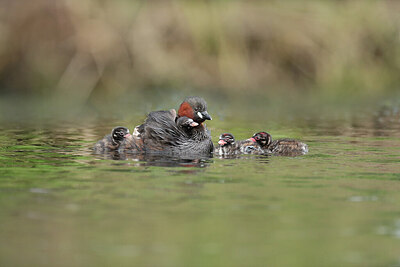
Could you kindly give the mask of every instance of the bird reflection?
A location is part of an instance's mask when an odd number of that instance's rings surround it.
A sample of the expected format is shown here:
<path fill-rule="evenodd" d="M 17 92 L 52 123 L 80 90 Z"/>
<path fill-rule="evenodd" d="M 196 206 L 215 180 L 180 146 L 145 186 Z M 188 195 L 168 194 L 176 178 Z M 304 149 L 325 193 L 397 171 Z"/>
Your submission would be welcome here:
<path fill-rule="evenodd" d="M 187 167 L 202 168 L 209 167 L 213 163 L 215 158 L 219 160 L 241 159 L 246 160 L 251 160 L 266 164 L 269 162 L 271 155 L 248 155 L 244 154 L 236 155 L 219 155 L 214 157 L 196 157 L 198 158 L 187 156 L 189 157 L 178 157 L 162 154 L 146 154 L 142 153 L 138 154 L 118 151 L 110 151 L 105 153 L 95 155 L 97 158 L 104 159 L 116 160 L 121 161 L 126 161 L 130 163 L 135 162 L 135 166 L 148 166 L 171 167 Z"/>
<path fill-rule="evenodd" d="M 198 158 L 190 157 L 176 157 L 168 155 L 162 154 L 155 154 L 133 153 L 117 151 L 110 151 L 107 153 L 97 154 L 97 158 L 116 160 L 125 160 L 130 162 L 134 161 L 136 166 L 149 166 L 172 167 L 192 167 L 201 168 L 208 167 L 212 162 L 212 158 L 208 157 L 202 157 Z"/>

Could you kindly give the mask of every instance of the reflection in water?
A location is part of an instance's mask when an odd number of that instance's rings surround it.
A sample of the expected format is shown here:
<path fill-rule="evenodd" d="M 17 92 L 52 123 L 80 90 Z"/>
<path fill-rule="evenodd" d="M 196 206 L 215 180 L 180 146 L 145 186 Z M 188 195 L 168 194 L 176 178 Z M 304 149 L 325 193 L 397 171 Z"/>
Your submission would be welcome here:
<path fill-rule="evenodd" d="M 399 131 L 400 129 L 400 110 L 398 106 L 382 106 L 379 111 L 375 114 L 373 121 L 374 133 L 375 136 L 390 136 L 392 131 Z"/>
<path fill-rule="evenodd" d="M 200 158 L 196 157 L 183 157 L 173 156 L 162 154 L 154 154 L 132 153 L 116 151 L 108 151 L 108 152 L 93 154 L 95 158 L 102 159 L 125 161 L 131 163 L 132 161 L 135 162 L 135 166 L 149 166 L 172 167 L 196 167 L 201 168 L 210 166 L 214 162 L 213 157 L 204 157 Z M 226 159 L 228 160 L 233 159 L 250 160 L 255 162 L 264 163 L 268 163 L 271 155 L 256 155 L 243 154 L 239 155 L 219 155 L 214 158 L 221 159 Z"/>
<path fill-rule="evenodd" d="M 160 154 L 153 154 L 133 153 L 114 151 L 111 151 L 100 154 L 93 154 L 98 158 L 104 159 L 121 160 L 134 161 L 136 166 L 149 166 L 172 167 L 197 167 L 201 168 L 206 167 L 212 162 L 211 158 L 204 157 L 202 158 L 181 157 L 177 157 Z"/>
<path fill-rule="evenodd" d="M 37 164 L 38 160 L 44 160 L 48 164 L 61 165 L 71 160 L 84 163 L 94 159 L 126 160 L 132 162 L 136 162 L 138 166 L 166 166 L 173 167 L 177 166 L 194 167 L 208 167 L 217 159 L 246 159 L 258 162 L 269 163 L 270 156 L 241 155 L 237 156 L 214 156 L 214 158 L 180 158 L 161 155 L 142 155 L 126 153 L 112 152 L 101 155 L 94 155 L 92 149 L 93 144 L 98 140 L 114 126 L 112 120 L 106 125 L 100 125 L 87 123 L 80 125 L 66 123 L 51 125 L 43 125 L 37 128 L 8 125 L 2 125 L 0 140 L 2 145 L 3 153 L 9 156 L 18 156 L 18 162 Z M 317 118 L 305 120 L 302 126 L 305 133 L 323 138 L 327 136 L 336 136 L 340 139 L 329 139 L 324 142 L 342 142 L 353 145 L 362 145 L 366 142 L 361 137 L 400 137 L 400 108 L 383 106 L 380 110 L 371 116 L 362 118 L 351 116 L 349 121 L 343 120 L 321 120 Z M 379 146 L 388 147 L 392 146 L 389 141 L 373 142 L 372 146 Z M 351 139 L 343 139 L 343 137 L 351 137 Z M 312 140 L 308 138 L 307 142 Z"/>
<path fill-rule="evenodd" d="M 92 147 L 114 124 L 68 124 L 20 128 L 3 125 L 0 134 L 0 240 L 0 266 L 26 265 L 53 266 L 63 261 L 68 266 L 100 266 L 110 262 L 115 265 L 138 266 L 154 265 L 189 266 L 204 265 L 204 259 L 216 260 L 208 265 L 245 266 L 264 266 L 328 265 L 337 266 L 357 265 L 389 266 L 398 261 L 399 237 L 398 213 L 400 209 L 399 158 L 399 121 L 382 119 L 377 125 L 375 116 L 361 120 L 351 119 L 342 121 L 312 120 L 307 124 L 283 130 L 271 129 L 284 137 L 295 133 L 310 146 L 310 154 L 298 157 L 288 157 L 249 155 L 221 158 L 179 158 L 162 155 L 139 155 L 114 152 L 98 155 L 93 153 Z M 245 138 L 250 129 L 236 127 L 232 132 L 239 131 Z M 238 126 L 242 122 L 231 122 Z"/>
<path fill-rule="evenodd" d="M 400 137 L 400 110 L 399 106 L 382 106 L 377 112 L 369 114 L 365 114 L 356 116 L 350 116 L 348 113 L 348 118 L 334 119 L 328 119 L 324 117 L 320 117 L 316 116 L 297 123 L 301 128 L 311 130 L 314 135 L 327 136 L 325 135 L 336 136 L 367 137 L 370 136 L 382 137 L 389 136 L 395 136 Z"/>

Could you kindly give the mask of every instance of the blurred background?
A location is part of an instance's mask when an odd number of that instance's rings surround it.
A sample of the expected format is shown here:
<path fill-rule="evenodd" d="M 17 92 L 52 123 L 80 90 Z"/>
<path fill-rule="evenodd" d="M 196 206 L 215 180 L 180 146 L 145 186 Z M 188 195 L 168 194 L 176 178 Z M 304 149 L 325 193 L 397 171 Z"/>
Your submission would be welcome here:
<path fill-rule="evenodd" d="M 106 116 L 122 116 L 131 110 L 137 110 L 140 115 L 153 109 L 177 107 L 186 95 L 201 95 L 214 104 L 242 104 L 247 107 L 265 105 L 292 108 L 297 106 L 295 113 L 308 107 L 312 114 L 316 105 L 331 105 L 335 112 L 343 106 L 351 107 L 358 103 L 372 104 L 398 95 L 400 81 L 400 2 L 396 1 L 176 1 L 128 1 L 26 0 L 2 0 L 0 5 L 0 104 L 3 118 L 64 116 L 82 114 Z"/>
<path fill-rule="evenodd" d="M 400 266 L 400 172 L 400 1 L 352 0 L 243 1 L 223 0 L 204 1 L 62 0 L 0 0 L 0 266 L 329 266 Z M 267 131 L 276 139 L 287 137 L 309 144 L 310 152 L 304 157 L 245 157 L 236 159 L 187 160 L 164 158 L 125 158 L 117 153 L 93 155 L 93 144 L 119 124 L 132 129 L 152 110 L 176 108 L 187 95 L 199 95 L 207 100 L 209 113 L 214 119 L 206 124 L 215 143 L 222 132 L 232 132 L 237 140 L 246 139 L 258 131 Z"/>

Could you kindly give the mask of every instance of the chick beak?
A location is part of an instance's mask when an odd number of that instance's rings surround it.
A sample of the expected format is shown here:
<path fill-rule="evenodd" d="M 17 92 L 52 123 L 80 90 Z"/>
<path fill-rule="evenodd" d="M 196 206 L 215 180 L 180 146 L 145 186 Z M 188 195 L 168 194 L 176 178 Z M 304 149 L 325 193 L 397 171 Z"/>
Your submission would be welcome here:
<path fill-rule="evenodd" d="M 251 137 L 252 138 L 246 139 L 254 143 L 256 143 L 256 142 L 255 138 Z"/>
<path fill-rule="evenodd" d="M 227 144 L 227 142 L 221 139 L 221 140 L 218 141 L 218 144 L 222 146 Z"/>
<path fill-rule="evenodd" d="M 193 122 L 190 123 L 190 125 L 191 127 L 195 127 L 199 125 L 198 123 L 193 121 Z"/>

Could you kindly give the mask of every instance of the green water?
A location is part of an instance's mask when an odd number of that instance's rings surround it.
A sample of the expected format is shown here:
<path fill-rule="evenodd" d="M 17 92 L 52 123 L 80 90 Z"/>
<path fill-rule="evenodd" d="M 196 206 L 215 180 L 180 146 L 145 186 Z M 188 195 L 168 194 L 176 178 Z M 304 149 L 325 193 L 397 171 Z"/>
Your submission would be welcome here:
<path fill-rule="evenodd" d="M 211 159 L 191 162 L 167 159 L 138 160 L 133 158 L 114 160 L 108 156 L 96 156 L 91 153 L 91 146 L 117 124 L 134 125 L 131 121 L 49 123 L 33 126 L 6 124 L 0 125 L 0 266 L 400 266 L 400 127 L 399 118 L 386 118 L 366 117 L 361 119 L 325 120 L 306 119 L 302 120 L 270 121 L 222 120 L 217 114 L 214 121 L 208 123 L 215 143 L 220 132 L 232 131 L 238 139 L 245 138 L 258 130 L 267 130 L 275 137 L 294 137 L 309 144 L 309 154 L 300 157 L 248 156 L 236 159 Z"/>

